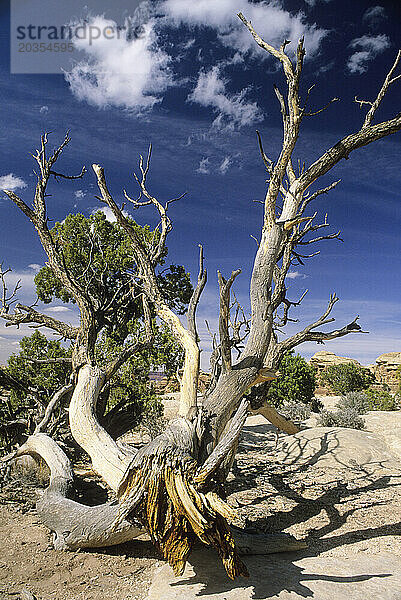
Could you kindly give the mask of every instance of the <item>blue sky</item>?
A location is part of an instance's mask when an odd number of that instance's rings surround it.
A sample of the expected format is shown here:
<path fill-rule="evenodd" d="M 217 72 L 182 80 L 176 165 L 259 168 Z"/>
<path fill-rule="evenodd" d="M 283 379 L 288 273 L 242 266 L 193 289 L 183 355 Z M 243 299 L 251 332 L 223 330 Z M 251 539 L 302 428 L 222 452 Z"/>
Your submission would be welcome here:
<path fill-rule="evenodd" d="M 247 308 L 249 278 L 256 246 L 251 236 L 259 237 L 261 225 L 261 205 L 253 201 L 264 199 L 266 174 L 258 152 L 255 130 L 261 130 L 266 152 L 275 159 L 281 144 L 280 115 L 272 84 L 283 85 L 283 78 L 273 59 L 262 53 L 235 15 L 239 8 L 266 40 L 275 43 L 305 35 L 307 55 L 304 71 L 303 93 L 316 82 L 310 98 L 311 109 L 319 109 L 335 96 L 341 98 L 325 112 L 305 120 L 295 156 L 308 164 L 344 135 L 360 128 L 364 114 L 353 98 L 373 99 L 400 46 L 401 9 L 398 2 L 382 2 L 330 0 L 289 0 L 251 3 L 247 0 L 170 0 L 142 3 L 136 18 L 131 3 L 121 0 L 99 15 L 94 9 L 86 16 L 89 23 L 104 28 L 132 16 L 131 23 L 144 25 L 137 38 L 120 40 L 74 41 L 78 51 L 66 74 L 10 74 L 10 14 L 6 1 L 0 4 L 0 95 L 2 110 L 0 137 L 0 188 L 12 188 L 29 202 L 35 181 L 30 153 L 36 148 L 43 130 L 51 131 L 50 145 L 59 143 L 68 129 L 73 140 L 58 165 L 65 171 L 79 172 L 83 164 L 102 163 L 115 198 L 121 200 L 123 187 L 135 194 L 133 174 L 139 153 L 146 153 L 149 142 L 153 142 L 153 158 L 149 186 L 160 199 L 172 198 L 187 190 L 187 197 L 170 207 L 174 228 L 168 239 L 170 261 L 182 264 L 196 277 L 198 244 L 203 243 L 209 280 L 199 311 L 199 326 L 204 343 L 204 368 L 210 347 L 204 319 L 217 329 L 217 269 L 227 276 L 235 268 L 243 269 L 234 291 Z M 333 232 L 341 229 L 344 242 L 322 242 L 320 255 L 292 269 L 288 283 L 290 299 L 297 299 L 305 289 L 309 291 L 302 305 L 292 314 L 301 320 L 288 329 L 288 334 L 322 313 L 333 290 L 341 299 L 334 312 L 339 327 L 360 315 L 360 324 L 371 334 L 349 336 L 322 346 L 306 343 L 298 349 L 306 358 L 322 348 L 353 357 L 368 365 L 383 351 L 401 351 L 401 321 L 399 272 L 401 175 L 399 165 L 401 135 L 392 136 L 354 153 L 321 182 L 322 186 L 341 178 L 341 184 L 327 196 L 320 197 L 310 209 L 328 217 Z M 1 195 L 0 260 L 14 271 L 10 281 L 22 277 L 21 301 L 34 301 L 32 277 L 45 258 L 32 226 L 7 198 Z M 90 168 L 83 181 L 51 183 L 48 213 L 53 220 L 61 220 L 70 212 L 92 213 L 98 206 L 94 176 Z M 6 328 L 0 323 L 0 362 L 18 348 L 18 340 L 30 330 Z M 398 114 L 401 104 L 401 80 L 392 87 L 376 118 L 381 120 Z M 77 318 L 73 311 L 57 303 L 45 308 L 72 322 Z M 151 210 L 133 214 L 139 223 L 156 223 Z M 79 19 L 84 13 L 73 13 Z"/>

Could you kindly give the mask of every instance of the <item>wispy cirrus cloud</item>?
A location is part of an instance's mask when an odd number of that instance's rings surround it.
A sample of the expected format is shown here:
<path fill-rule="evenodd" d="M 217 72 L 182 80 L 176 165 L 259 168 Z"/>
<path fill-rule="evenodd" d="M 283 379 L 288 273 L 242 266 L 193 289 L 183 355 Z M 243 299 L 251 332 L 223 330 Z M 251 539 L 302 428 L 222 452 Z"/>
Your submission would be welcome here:
<path fill-rule="evenodd" d="M 202 174 L 208 174 L 210 171 L 210 161 L 208 157 L 203 157 L 200 161 L 198 168 L 196 170 L 197 173 Z"/>
<path fill-rule="evenodd" d="M 333 0 L 304 0 L 304 1 L 308 6 L 313 7 L 321 1 L 324 3 L 328 3 L 332 1 Z"/>
<path fill-rule="evenodd" d="M 349 46 L 351 49 L 356 50 L 349 58 L 347 62 L 347 68 L 350 73 L 363 73 L 367 71 L 368 67 L 368 63 L 385 50 L 390 47 L 390 41 L 388 36 L 384 34 L 379 34 L 375 36 L 365 35 L 352 40 Z"/>
<path fill-rule="evenodd" d="M 227 82 L 221 76 L 219 67 L 215 66 L 208 71 L 202 71 L 199 75 L 196 87 L 188 97 L 188 101 L 197 103 L 205 107 L 210 107 L 216 115 L 212 126 L 221 129 L 226 128 L 233 129 L 237 126 L 249 125 L 262 119 L 262 114 L 256 103 L 247 101 L 246 96 L 248 89 L 235 94 L 231 94 L 226 90 Z"/>
<path fill-rule="evenodd" d="M 362 20 L 364 22 L 370 27 L 374 28 L 381 24 L 387 17 L 384 7 L 377 5 L 378 6 L 369 7 L 363 15 Z"/>
<path fill-rule="evenodd" d="M 220 174 L 224 175 L 228 170 L 231 164 L 232 164 L 232 160 L 231 157 L 227 156 L 226 156 L 221 163 L 219 167 L 219 170 Z"/>

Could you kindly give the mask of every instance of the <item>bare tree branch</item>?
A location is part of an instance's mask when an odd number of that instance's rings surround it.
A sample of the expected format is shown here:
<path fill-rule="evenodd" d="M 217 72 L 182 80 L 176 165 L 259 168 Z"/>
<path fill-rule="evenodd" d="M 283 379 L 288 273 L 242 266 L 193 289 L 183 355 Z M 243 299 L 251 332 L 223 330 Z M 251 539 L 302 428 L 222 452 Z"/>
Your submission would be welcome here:
<path fill-rule="evenodd" d="M 335 97 L 334 97 L 323 107 L 320 109 L 316 111 L 310 112 L 304 112 L 303 115 L 306 116 L 313 116 L 317 115 L 326 110 L 330 107 L 332 103 L 339 101 L 339 98 Z"/>
<path fill-rule="evenodd" d="M 164 252 L 166 239 L 168 234 L 172 228 L 172 223 L 167 213 L 168 207 L 171 203 L 182 199 L 186 194 L 186 192 L 182 194 L 178 197 L 170 200 L 164 205 L 148 192 L 146 185 L 147 177 L 149 172 L 152 150 L 152 144 L 150 144 L 146 161 L 146 165 L 144 167 L 144 160 L 141 154 L 139 165 L 141 173 L 141 177 L 140 180 L 134 172 L 134 176 L 140 188 L 140 197 L 136 200 L 129 197 L 125 190 L 124 191 L 125 198 L 133 204 L 137 208 L 148 205 L 153 204 L 156 208 L 160 216 L 161 222 L 161 228 L 160 237 L 156 247 L 151 254 L 151 261 L 155 266 Z M 147 200 L 141 202 L 140 199 L 144 196 Z"/>
<path fill-rule="evenodd" d="M 297 183 L 297 193 L 301 194 L 315 181 L 324 175 L 330 170 L 342 159 L 347 159 L 351 152 L 389 135 L 396 133 L 401 130 L 401 114 L 391 119 L 375 125 L 367 125 L 357 132 L 349 135 L 343 138 L 328 150 L 307 169 L 299 179 Z"/>
<path fill-rule="evenodd" d="M 43 326 L 53 330 L 60 334 L 64 338 L 74 340 L 78 337 L 79 328 L 71 326 L 50 316 L 37 311 L 31 307 L 20 304 L 17 304 L 13 315 L 0 309 L 0 317 L 6 321 L 5 325 L 6 327 L 16 325 L 18 328 L 20 324 L 35 324 L 41 327 Z"/>
<path fill-rule="evenodd" d="M 275 221 L 276 200 L 282 186 L 283 179 L 287 171 L 299 132 L 302 116 L 302 112 L 299 102 L 299 84 L 305 52 L 302 38 L 300 39 L 297 48 L 295 68 L 285 52 L 286 41 L 278 50 L 263 40 L 256 32 L 250 22 L 240 12 L 238 16 L 248 29 L 259 46 L 271 54 L 281 62 L 287 80 L 288 88 L 287 103 L 276 87 L 275 90 L 280 102 L 283 117 L 284 139 L 280 155 L 271 171 L 270 181 L 265 200 L 265 225 L 270 228 Z M 292 164 L 288 170 L 291 174 Z"/>
<path fill-rule="evenodd" d="M 51 155 L 47 157 L 46 148 L 48 141 L 47 132 L 41 136 L 41 147 L 33 156 L 39 166 L 40 172 L 36 186 L 32 209 L 13 192 L 4 190 L 9 197 L 32 222 L 37 231 L 43 247 L 48 257 L 50 266 L 54 274 L 75 300 L 80 310 L 81 316 L 81 321 L 76 338 L 73 355 L 73 366 L 75 370 L 84 363 L 90 363 L 94 355 L 94 347 L 97 333 L 95 315 L 95 308 L 90 297 L 68 270 L 65 263 L 62 249 L 57 247 L 48 228 L 46 201 L 46 190 L 53 166 L 64 149 L 70 141 L 68 132 L 61 145 L 53 151 Z M 33 321 L 39 324 L 43 322 L 42 316 L 40 321 Z"/>
<path fill-rule="evenodd" d="M 233 272 L 228 280 L 226 280 L 219 271 L 217 272 L 220 291 L 220 305 L 219 326 L 220 342 L 222 361 L 223 372 L 226 373 L 231 370 L 232 364 L 231 348 L 232 346 L 228 327 L 230 315 L 230 289 L 236 278 L 242 271 L 239 269 Z"/>
<path fill-rule="evenodd" d="M 320 332 L 314 331 L 316 328 L 334 321 L 334 318 L 328 318 L 334 306 L 339 299 L 335 294 L 331 294 L 329 302 L 326 311 L 313 323 L 309 325 L 299 332 L 287 339 L 277 344 L 276 351 L 281 353 L 291 349 L 306 341 L 315 341 L 319 343 L 347 335 L 350 333 L 368 333 L 361 330 L 361 328 L 356 322 L 359 317 L 358 316 L 349 324 L 339 329 L 328 332 Z"/>
<path fill-rule="evenodd" d="M 84 166 L 83 165 L 81 172 L 77 175 L 68 175 L 51 170 L 50 169 L 50 174 L 54 176 L 56 178 L 54 179 L 61 178 L 71 180 L 81 179 L 87 171 L 86 167 Z"/>
<path fill-rule="evenodd" d="M 199 245 L 199 268 L 198 279 L 197 284 L 194 290 L 189 303 L 187 316 L 188 324 L 188 328 L 194 337 L 197 342 L 199 341 L 196 325 L 196 310 L 203 290 L 206 284 L 207 280 L 207 272 L 204 266 L 203 248 L 202 245 Z"/>
<path fill-rule="evenodd" d="M 47 426 L 56 407 L 59 403 L 68 393 L 72 392 L 74 387 L 73 384 L 69 383 L 56 392 L 51 399 L 47 406 L 43 417 L 34 430 L 33 435 L 37 434 L 44 431 Z"/>
<path fill-rule="evenodd" d="M 371 107 L 366 115 L 364 123 L 362 127 L 363 129 L 369 127 L 376 112 L 387 92 L 391 84 L 400 79 L 401 75 L 393 77 L 394 72 L 398 65 L 401 58 L 401 50 L 399 50 L 393 65 L 388 73 L 378 94 L 375 100 L 371 103 Z M 362 107 L 362 103 L 366 103 L 363 101 L 358 101 L 360 104 L 361 109 Z"/>
<path fill-rule="evenodd" d="M 180 415 L 187 416 L 193 413 L 197 406 L 197 387 L 199 374 L 200 354 L 198 345 L 190 331 L 183 326 L 180 320 L 166 304 L 159 289 L 154 269 L 155 268 L 154 257 L 149 257 L 137 233 L 117 205 L 109 192 L 103 170 L 101 166 L 94 164 L 92 166 L 96 176 L 102 199 L 110 208 L 115 216 L 118 223 L 127 234 L 131 241 L 134 255 L 139 268 L 139 277 L 142 281 L 144 291 L 154 305 L 157 314 L 169 327 L 179 343 L 185 351 L 184 370 L 181 382 Z M 148 172 L 150 157 L 150 153 L 145 168 L 142 159 L 141 170 L 145 179 Z M 160 208 L 156 205 L 157 211 Z"/>

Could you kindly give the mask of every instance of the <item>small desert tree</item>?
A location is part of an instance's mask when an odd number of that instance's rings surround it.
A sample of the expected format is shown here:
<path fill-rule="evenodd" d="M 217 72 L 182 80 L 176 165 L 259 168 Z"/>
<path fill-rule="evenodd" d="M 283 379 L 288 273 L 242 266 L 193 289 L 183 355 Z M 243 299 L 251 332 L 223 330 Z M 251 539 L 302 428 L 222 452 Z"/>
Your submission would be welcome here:
<path fill-rule="evenodd" d="M 98 316 L 100 333 L 96 343 L 96 359 L 99 364 L 106 364 L 121 353 L 127 341 L 141 333 L 143 315 L 141 302 L 130 293 L 131 274 L 135 269 L 135 261 L 129 251 L 129 240 L 120 228 L 107 220 L 103 212 L 99 211 L 87 218 L 80 214 L 68 215 L 62 223 L 58 223 L 49 231 L 54 243 L 62 247 L 64 264 L 85 287 L 90 295 L 97 298 L 105 307 Z M 11 390 L 8 414 L 3 420 L 3 428 L 15 432 L 19 443 L 31 433 L 47 432 L 66 443 L 66 412 L 61 406 L 70 400 L 73 386 L 68 385 L 71 372 L 71 345 L 68 349 L 57 340 L 49 340 L 38 330 L 21 340 L 19 353 L 9 357 L 6 373 L 10 376 L 7 387 Z M 181 348 L 164 325 L 157 324 L 152 318 L 153 343 L 132 355 L 103 388 L 97 406 L 97 416 L 110 434 L 114 438 L 135 427 L 146 416 L 156 418 L 163 410 L 149 380 L 150 367 L 162 367 L 167 375 L 172 375 L 182 365 L 183 355 Z M 164 256 L 159 259 L 164 271 L 158 276 L 158 282 L 169 304 L 181 314 L 185 311 L 192 292 L 189 277 L 182 266 L 172 265 L 165 269 Z M 58 298 L 65 303 L 75 303 L 74 299 L 55 277 L 50 267 L 46 265 L 35 276 L 37 298 L 47 304 Z M 144 240 L 159 235 L 147 226 L 141 227 L 132 220 L 132 225 Z M 55 393 L 56 400 L 44 421 L 44 413 Z M 17 438 L 9 435 L 7 446 Z M 65 388 L 66 393 L 61 397 L 58 391 Z"/>
<path fill-rule="evenodd" d="M 267 400 L 275 406 L 280 406 L 285 402 L 301 403 L 308 404 L 312 401 L 316 384 L 316 377 L 314 368 L 309 365 L 304 358 L 297 354 L 287 353 L 282 358 L 278 367 L 280 371 L 280 376 L 272 382 L 267 392 Z"/>
<path fill-rule="evenodd" d="M 342 363 L 344 364 L 331 365 L 325 369 L 321 375 L 321 382 L 328 385 L 332 391 L 337 394 L 344 395 L 348 392 L 354 392 L 368 389 L 375 380 L 374 374 L 368 369 L 352 363 Z"/>
<path fill-rule="evenodd" d="M 361 104 L 368 107 L 362 126 L 340 140 L 309 165 L 296 170 L 292 157 L 303 121 L 314 113 L 299 96 L 305 50 L 303 40 L 299 41 L 294 61 L 286 53 L 287 41 L 278 49 L 263 41 L 241 13 L 240 18 L 260 47 L 274 57 L 283 68 L 286 92 L 276 89 L 282 115 L 284 136 L 281 151 L 274 160 L 267 155 L 258 136 L 262 160 L 269 177 L 258 249 L 254 261 L 250 286 L 251 319 L 248 324 L 234 307 L 233 315 L 230 290 L 240 271 L 236 270 L 227 278 L 219 274 L 220 294 L 219 341 L 213 354 L 213 379 L 199 410 L 197 398 L 200 353 L 194 313 L 207 278 L 201 253 L 198 281 L 190 302 L 187 328 L 168 304 L 158 280 L 156 268 L 164 252 L 165 242 L 172 225 L 167 211 L 172 201 L 162 202 L 151 194 L 147 186 L 151 154 L 140 160 L 138 182 L 141 194 L 138 200 L 125 196 L 137 208 L 147 205 L 154 206 L 160 220 L 160 235 L 144 240 L 114 199 L 102 166 L 93 165 L 101 199 L 112 211 L 118 225 L 129 240 L 129 251 L 135 258 L 136 269 L 130 282 L 130 293 L 143 304 L 143 336 L 125 346 L 118 357 L 106 364 L 99 364 L 96 358 L 96 341 L 103 325 L 106 307 L 98 296 L 92 294 L 65 262 L 63 244 L 56 244 L 48 228 L 46 191 L 50 178 L 56 173 L 54 166 L 69 138 L 49 156 L 45 134 L 35 157 L 40 169 L 32 207 L 10 190 L 5 192 L 34 225 L 47 255 L 50 271 L 80 308 L 80 326 L 73 331 L 62 322 L 46 320 L 45 324 L 73 339 L 72 360 L 74 387 L 69 412 L 71 433 L 79 445 L 89 453 L 94 467 L 118 495 L 118 505 L 88 508 L 66 502 L 64 496 L 72 477 L 68 460 L 54 441 L 39 435 L 30 437 L 19 451 L 40 454 L 49 464 L 52 474 L 49 494 L 45 494 L 37 508 L 41 518 L 56 533 L 55 546 L 72 548 L 110 544 L 134 537 L 145 526 L 160 550 L 178 574 L 182 572 L 196 538 L 217 548 L 230 578 L 246 573 L 227 523 L 233 512 L 217 494 L 248 412 L 249 402 L 242 397 L 253 386 L 272 378 L 283 355 L 304 341 L 322 342 L 361 331 L 356 318 L 347 325 L 326 332 L 319 329 L 334 320 L 329 315 L 338 299 L 333 293 L 323 314 L 301 331 L 279 341 L 275 329 L 285 327 L 292 302 L 287 296 L 286 276 L 291 265 L 302 261 L 304 245 L 337 238 L 338 234 L 320 235 L 321 229 L 329 227 L 327 221 L 320 223 L 307 212 L 314 199 L 334 188 L 338 183 L 311 192 L 310 187 L 354 151 L 401 129 L 401 116 L 377 123 L 372 122 L 389 87 L 401 76 L 394 75 L 401 57 L 400 51 L 375 99 Z M 96 403 L 103 387 L 130 355 L 151 342 L 151 310 L 167 325 L 185 352 L 179 418 L 167 426 L 166 430 L 138 452 L 118 446 L 100 425 L 96 417 Z M 16 323 L 23 318 L 44 324 L 44 317 L 32 308 L 17 307 L 16 313 L 3 312 L 4 318 Z M 234 365 L 233 348 L 239 348 L 240 354 Z"/>
<path fill-rule="evenodd" d="M 309 365 L 305 359 L 298 354 L 293 355 L 293 352 L 289 352 L 283 355 L 278 366 L 279 369 L 278 378 L 252 387 L 247 395 L 252 407 L 255 409 L 268 403 L 277 408 L 281 407 L 285 402 L 300 403 L 308 404 L 312 402 L 313 397 L 316 384 L 316 376 L 315 369 Z"/>

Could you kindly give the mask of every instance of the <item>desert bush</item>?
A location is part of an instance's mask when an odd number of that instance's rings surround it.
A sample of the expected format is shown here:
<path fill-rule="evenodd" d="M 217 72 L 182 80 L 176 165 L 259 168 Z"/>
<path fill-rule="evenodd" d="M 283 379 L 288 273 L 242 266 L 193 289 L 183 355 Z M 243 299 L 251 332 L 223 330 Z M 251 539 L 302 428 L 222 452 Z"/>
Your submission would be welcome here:
<path fill-rule="evenodd" d="M 364 414 L 370 410 L 372 410 L 370 400 L 367 394 L 363 390 L 358 392 L 350 392 L 346 393 L 336 405 L 338 409 L 343 410 L 354 409 L 358 415 Z"/>
<path fill-rule="evenodd" d="M 344 395 L 349 392 L 359 391 L 367 389 L 375 380 L 374 375 L 367 369 L 353 363 L 343 363 L 345 364 L 331 365 L 321 374 L 321 382 L 326 385 L 334 392 L 338 394 Z"/>
<path fill-rule="evenodd" d="M 284 415 L 288 419 L 292 421 L 303 421 L 311 416 L 311 408 L 307 405 L 303 403 L 297 402 L 285 402 L 280 408 L 280 413 Z"/>
<path fill-rule="evenodd" d="M 373 411 L 377 410 L 384 411 L 391 411 L 401 409 L 401 400 L 400 395 L 397 394 L 394 396 L 385 389 L 370 388 L 360 392 L 349 392 L 337 403 L 337 408 L 341 410 L 353 409 L 359 414 L 364 414 L 369 411 Z"/>
<path fill-rule="evenodd" d="M 356 411 L 354 408 L 346 408 L 335 411 L 322 410 L 318 418 L 318 426 L 327 427 L 341 427 L 357 429 L 363 429 L 365 426 L 365 422 Z"/>
<path fill-rule="evenodd" d="M 280 376 L 270 384 L 267 394 L 268 401 L 276 407 L 281 407 L 285 402 L 309 404 L 312 400 L 316 384 L 315 370 L 307 363 L 305 359 L 298 354 L 287 353 L 282 359 L 279 365 Z"/>
<path fill-rule="evenodd" d="M 393 395 L 386 390 L 382 389 L 369 388 L 365 392 L 368 398 L 370 409 L 368 410 L 393 411 L 401 409 L 401 399 L 399 394 Z"/>

